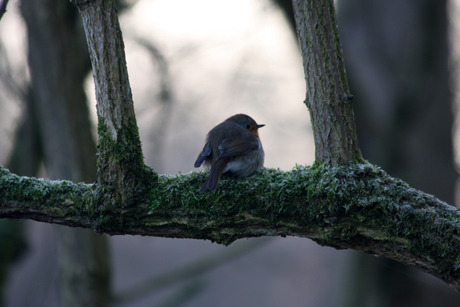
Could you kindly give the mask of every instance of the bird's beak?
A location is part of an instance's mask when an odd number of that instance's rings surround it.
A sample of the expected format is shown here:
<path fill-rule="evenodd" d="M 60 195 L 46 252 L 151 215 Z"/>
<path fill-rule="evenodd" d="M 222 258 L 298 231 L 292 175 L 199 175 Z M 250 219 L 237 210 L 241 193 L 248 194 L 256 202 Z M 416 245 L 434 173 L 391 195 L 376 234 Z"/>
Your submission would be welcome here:
<path fill-rule="evenodd" d="M 258 128 L 256 129 L 264 127 L 265 125 L 266 124 L 262 124 L 255 126 Z"/>

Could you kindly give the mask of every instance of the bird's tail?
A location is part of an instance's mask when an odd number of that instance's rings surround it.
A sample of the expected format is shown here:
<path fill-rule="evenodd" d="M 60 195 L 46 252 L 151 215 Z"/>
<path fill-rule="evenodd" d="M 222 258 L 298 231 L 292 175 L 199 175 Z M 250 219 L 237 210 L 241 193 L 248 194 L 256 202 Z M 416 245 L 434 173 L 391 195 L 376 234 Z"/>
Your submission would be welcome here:
<path fill-rule="evenodd" d="M 212 192 L 214 192 L 225 168 L 228 162 L 228 159 L 217 159 L 212 165 L 210 171 L 210 173 L 206 181 L 200 190 L 200 193 L 204 193 L 208 190 Z"/>

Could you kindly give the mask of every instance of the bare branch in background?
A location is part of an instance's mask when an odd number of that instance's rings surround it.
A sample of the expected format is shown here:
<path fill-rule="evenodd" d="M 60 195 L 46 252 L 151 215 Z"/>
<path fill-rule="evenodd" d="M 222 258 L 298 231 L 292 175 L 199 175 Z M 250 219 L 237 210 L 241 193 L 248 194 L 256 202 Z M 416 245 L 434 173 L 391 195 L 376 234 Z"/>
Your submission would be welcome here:
<path fill-rule="evenodd" d="M 19 78 L 11 66 L 11 62 L 9 58 L 6 50 L 2 41 L 0 41 L 0 83 L 9 94 L 16 98 L 20 101 L 25 101 L 27 96 L 27 89 L 25 73 L 19 74 Z M 25 72 L 25 68 L 21 71 Z"/>
<path fill-rule="evenodd" d="M 6 12 L 6 8 L 8 3 L 8 0 L 1 0 L 0 3 L 0 21 L 1 19 Z"/>
<path fill-rule="evenodd" d="M 143 38 L 136 38 L 135 41 L 144 48 L 148 53 L 152 62 L 152 66 L 156 67 L 160 82 L 159 94 L 154 102 L 154 103 L 159 104 L 160 108 L 155 119 L 152 120 L 152 127 L 149 134 L 150 143 L 153 145 L 151 149 L 152 151 L 151 155 L 156 161 L 153 166 L 156 169 L 162 165 L 161 161 L 162 151 L 164 147 L 165 138 L 167 137 L 167 129 L 171 119 L 174 103 L 174 98 L 172 85 L 168 62 L 166 58 L 159 48 L 153 43 Z"/>

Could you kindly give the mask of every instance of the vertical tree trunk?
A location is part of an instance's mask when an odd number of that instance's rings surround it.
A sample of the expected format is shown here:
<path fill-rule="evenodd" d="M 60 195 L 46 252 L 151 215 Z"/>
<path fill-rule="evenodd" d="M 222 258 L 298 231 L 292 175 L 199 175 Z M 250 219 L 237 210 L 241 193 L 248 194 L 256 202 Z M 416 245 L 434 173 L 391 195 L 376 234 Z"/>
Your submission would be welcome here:
<path fill-rule="evenodd" d="M 72 0 L 78 8 L 83 21 L 87 41 L 90 51 L 90 57 L 93 70 L 97 103 L 99 141 L 98 146 L 98 177 L 99 187 L 105 190 L 100 190 L 101 199 L 110 199 L 110 201 L 100 205 L 101 214 L 106 210 L 111 210 L 111 206 L 131 206 L 139 196 L 146 191 L 146 186 L 153 181 L 143 179 L 144 169 L 143 156 L 137 124 L 135 116 L 125 57 L 123 39 L 118 19 L 115 2 L 111 0 L 98 0 L 90 1 Z M 103 228 L 104 223 L 102 219 L 96 228 Z"/>
<path fill-rule="evenodd" d="M 362 158 L 358 143 L 352 106 L 352 96 L 349 89 L 336 22 L 334 5 L 332 0 L 323 1 L 319 0 L 293 0 L 294 14 L 299 42 L 302 54 L 305 77 L 307 86 L 305 103 L 309 109 L 315 141 L 316 160 L 328 163 L 337 164 Z"/>
<path fill-rule="evenodd" d="M 54 179 L 66 179 L 91 182 L 95 180 L 96 167 L 95 154 L 95 145 L 91 131 L 91 126 L 83 83 L 89 67 L 87 51 L 81 28 L 78 25 L 78 13 L 68 2 L 55 0 L 38 1 L 23 0 L 21 6 L 28 33 L 29 63 L 39 125 L 42 138 L 45 165 L 49 176 Z M 110 287 L 107 239 L 86 230 L 59 228 L 60 248 L 59 270 L 60 306 L 107 306 L 110 298 Z"/>
<path fill-rule="evenodd" d="M 59 231 L 59 236 L 60 240 L 59 245 L 59 296 L 60 306 L 78 307 L 83 306 L 110 306 L 111 295 L 110 288 L 110 264 L 108 244 L 108 240 L 106 236 L 95 234 L 92 230 L 82 229 L 77 229 L 62 227 Z"/>
<path fill-rule="evenodd" d="M 24 112 L 22 121 L 15 135 L 13 148 L 7 166 L 12 172 L 22 176 L 36 176 L 43 157 L 41 141 L 36 114 L 34 110 L 34 103 L 31 89 L 29 86 L 28 91 L 28 95 L 26 95 L 23 108 Z M 7 282 L 11 266 L 19 257 L 24 252 L 26 244 L 26 239 L 24 235 L 24 221 L 14 220 L 0 219 L 0 306 L 4 305 L 4 287 Z"/>

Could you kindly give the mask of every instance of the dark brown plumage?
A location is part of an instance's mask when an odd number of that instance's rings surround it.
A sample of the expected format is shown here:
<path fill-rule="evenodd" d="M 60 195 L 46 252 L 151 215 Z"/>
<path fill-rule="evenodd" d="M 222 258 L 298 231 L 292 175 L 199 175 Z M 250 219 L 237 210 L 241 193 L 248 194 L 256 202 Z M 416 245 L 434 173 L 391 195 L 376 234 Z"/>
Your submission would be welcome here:
<path fill-rule="evenodd" d="M 218 182 L 222 174 L 228 172 L 237 177 L 244 177 L 252 175 L 257 169 L 262 167 L 264 162 L 264 151 L 257 130 L 265 125 L 259 125 L 250 116 L 243 114 L 236 114 L 213 128 L 207 135 L 206 143 L 194 164 L 195 167 L 200 167 L 203 162 L 206 168 L 210 169 L 210 173 L 200 192 L 203 193 L 209 189 L 212 193 L 216 190 Z"/>

